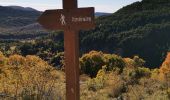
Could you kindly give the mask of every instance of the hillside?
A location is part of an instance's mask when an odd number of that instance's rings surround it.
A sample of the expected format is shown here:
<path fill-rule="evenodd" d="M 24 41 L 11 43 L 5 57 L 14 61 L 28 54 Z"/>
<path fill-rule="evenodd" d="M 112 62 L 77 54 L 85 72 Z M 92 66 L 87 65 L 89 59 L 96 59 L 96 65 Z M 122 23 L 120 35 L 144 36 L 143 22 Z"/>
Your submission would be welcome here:
<path fill-rule="evenodd" d="M 22 8 L 24 9 L 18 7 L 18 8 L 13 6 L 12 8 L 12 6 L 10 7 L 0 6 L 0 14 L 1 12 L 0 19 L 0 27 L 4 28 L 8 28 L 19 27 L 35 23 L 38 16 L 40 16 L 41 12 L 34 10 L 25 10 L 25 8 Z"/>
<path fill-rule="evenodd" d="M 91 50 L 100 50 L 106 52 L 112 53 L 116 53 L 125 57 L 128 56 L 138 55 L 143 58 L 147 61 L 146 64 L 149 67 L 158 67 L 162 61 L 163 57 L 169 49 L 170 47 L 170 38 L 169 40 L 170 34 L 170 0 L 144 0 L 140 2 L 136 2 L 130 5 L 126 6 L 119 10 L 115 13 L 109 16 L 104 16 L 100 17 L 96 20 L 97 25 L 96 29 L 93 30 L 88 32 L 82 32 L 81 35 L 81 48 L 82 52 L 87 52 Z"/>
<path fill-rule="evenodd" d="M 36 22 L 37 18 L 41 15 L 42 12 L 40 12 L 34 9 L 29 7 L 11 6 L 0 6 L 0 38 L 1 40 L 22 39 L 28 39 L 32 38 L 32 39 L 37 37 L 38 36 L 43 36 L 47 34 L 47 32 Z"/>

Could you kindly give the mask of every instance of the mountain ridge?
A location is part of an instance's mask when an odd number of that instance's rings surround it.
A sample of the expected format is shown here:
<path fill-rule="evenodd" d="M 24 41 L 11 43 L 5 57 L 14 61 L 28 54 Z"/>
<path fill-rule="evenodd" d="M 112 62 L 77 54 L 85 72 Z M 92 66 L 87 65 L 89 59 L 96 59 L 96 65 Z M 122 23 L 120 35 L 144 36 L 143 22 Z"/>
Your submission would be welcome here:
<path fill-rule="evenodd" d="M 36 24 L 37 27 L 36 21 L 38 18 L 42 13 L 42 12 L 30 7 L 26 7 L 18 6 L 12 5 L 14 6 L 0 6 L 0 13 L 1 11 L 0 19 L 0 33 L 3 34 L 1 33 L 5 34 L 10 33 L 14 34 L 19 32 L 22 33 L 28 33 L 31 31 L 26 31 L 31 28 L 26 29 L 27 26 L 31 26 L 35 24 Z M 96 16 L 98 17 L 101 16 L 105 16 L 110 15 L 110 13 L 100 12 L 96 12 Z M 44 29 L 39 27 L 42 27 L 39 25 L 38 29 L 41 29 L 41 31 L 44 31 Z M 26 32 L 22 32 L 19 30 L 24 29 L 25 29 Z M 35 30 L 33 26 L 32 28 L 34 30 Z M 34 33 L 34 31 L 31 32 Z M 13 31 L 15 32 L 12 32 Z M 36 35 L 36 32 L 35 33 Z"/>
<path fill-rule="evenodd" d="M 34 23 L 36 22 L 38 16 L 39 17 L 41 14 L 41 12 L 34 10 L 29 11 L 27 10 L 21 10 L 21 8 L 19 9 L 17 9 L 9 7 L 0 6 L 0 13 L 1 11 L 0 20 L 0 27 L 4 28 L 8 28 L 19 27 Z"/>
<path fill-rule="evenodd" d="M 35 9 L 30 7 L 25 7 L 19 6 L 11 5 L 9 6 L 3 6 L 6 7 L 12 8 L 18 10 L 31 11 L 39 11 Z"/>

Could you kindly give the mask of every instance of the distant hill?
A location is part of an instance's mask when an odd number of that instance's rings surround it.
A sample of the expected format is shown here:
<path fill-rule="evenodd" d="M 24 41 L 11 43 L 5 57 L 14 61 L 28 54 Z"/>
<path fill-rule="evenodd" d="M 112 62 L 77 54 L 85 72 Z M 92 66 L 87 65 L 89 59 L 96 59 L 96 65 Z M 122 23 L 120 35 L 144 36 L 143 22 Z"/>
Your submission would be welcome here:
<path fill-rule="evenodd" d="M 111 13 L 100 12 L 96 12 L 95 15 L 95 16 L 99 17 L 100 16 L 104 16 L 111 15 Z"/>
<path fill-rule="evenodd" d="M 116 53 L 121 55 L 125 57 L 133 56 L 134 55 L 138 55 L 146 60 L 146 62 L 147 66 L 152 67 L 159 67 L 164 58 L 162 57 L 167 54 L 165 53 L 170 50 L 170 38 L 169 40 L 170 34 L 170 0 L 142 0 L 144 1 L 134 3 L 124 7 L 113 14 L 108 16 L 102 16 L 97 18 L 96 22 L 97 26 L 94 30 L 86 32 L 83 32 L 79 35 L 81 35 L 81 49 L 82 53 L 87 52 L 91 50 L 99 50 L 110 53 Z"/>
<path fill-rule="evenodd" d="M 10 28 L 23 27 L 23 26 L 31 24 L 36 23 L 37 18 L 41 15 L 42 12 L 38 11 L 35 9 L 29 7 L 13 6 L 0 6 L 0 28 L 8 28 L 6 29 Z M 110 13 L 98 12 L 96 12 L 95 15 L 97 16 L 110 15 Z"/>
<path fill-rule="evenodd" d="M 3 28 L 8 28 L 6 29 L 10 28 L 9 29 L 11 28 L 20 27 L 31 24 L 35 23 L 37 18 L 38 18 L 39 15 L 40 17 L 41 12 L 38 11 L 31 8 L 25 8 L 17 6 L 0 6 L 0 27 Z"/>
<path fill-rule="evenodd" d="M 0 6 L 0 39 L 19 39 L 32 38 L 36 36 L 41 36 L 43 34 L 44 36 L 45 32 L 47 35 L 47 32 L 36 22 L 37 18 L 41 15 L 42 12 L 41 12 L 29 7 L 11 6 Z"/>
<path fill-rule="evenodd" d="M 37 10 L 30 7 L 26 7 L 16 6 L 4 6 L 7 7 L 12 8 L 17 10 L 30 11 L 37 11 Z"/>

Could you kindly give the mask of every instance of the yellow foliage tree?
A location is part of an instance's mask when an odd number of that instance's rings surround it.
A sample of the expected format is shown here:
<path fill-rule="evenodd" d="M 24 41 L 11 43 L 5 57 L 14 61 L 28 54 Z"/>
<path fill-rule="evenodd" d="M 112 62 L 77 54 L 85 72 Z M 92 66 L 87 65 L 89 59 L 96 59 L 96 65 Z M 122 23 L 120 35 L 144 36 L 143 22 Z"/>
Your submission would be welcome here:
<path fill-rule="evenodd" d="M 60 83 L 63 81 L 60 79 L 64 79 L 64 77 L 60 75 L 62 75 L 63 74 L 58 74 L 59 72 L 49 65 L 48 64 L 48 63 L 44 61 L 40 58 L 36 56 L 33 56 L 29 55 L 25 57 L 18 55 L 12 55 L 8 57 L 5 57 L 0 51 L 0 94 L 1 92 L 4 96 L 19 100 L 27 99 L 32 100 L 33 99 L 39 100 L 54 99 L 58 98 L 58 97 L 63 95 L 59 94 L 56 93 L 58 93 L 56 87 L 57 86 L 56 83 Z M 64 96 L 64 92 L 63 90 L 63 94 Z"/>

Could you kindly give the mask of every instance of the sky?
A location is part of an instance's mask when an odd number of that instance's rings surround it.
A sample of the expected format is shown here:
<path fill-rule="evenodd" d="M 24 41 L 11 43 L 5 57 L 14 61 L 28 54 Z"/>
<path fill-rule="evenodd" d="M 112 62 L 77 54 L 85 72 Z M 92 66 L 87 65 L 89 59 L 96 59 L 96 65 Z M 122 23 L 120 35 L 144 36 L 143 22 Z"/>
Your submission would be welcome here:
<path fill-rule="evenodd" d="M 112 13 L 116 11 L 124 6 L 125 6 L 137 1 L 142 1 L 140 0 L 78 0 L 78 7 L 95 7 L 95 11 L 98 12 L 105 12 Z M 40 11 L 43 11 L 49 9 L 61 9 L 62 7 L 62 0 L 0 0 L 0 5 L 5 6 L 14 5 L 26 7 L 31 7 Z"/>

